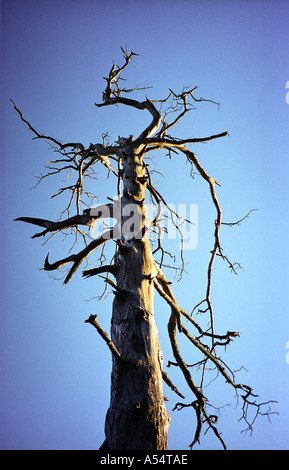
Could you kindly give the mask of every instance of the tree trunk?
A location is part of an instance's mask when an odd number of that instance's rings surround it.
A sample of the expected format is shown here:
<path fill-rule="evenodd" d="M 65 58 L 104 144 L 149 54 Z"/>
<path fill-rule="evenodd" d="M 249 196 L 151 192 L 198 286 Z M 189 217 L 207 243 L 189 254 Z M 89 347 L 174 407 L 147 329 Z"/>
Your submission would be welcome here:
<path fill-rule="evenodd" d="M 121 221 L 122 235 L 120 244 L 115 261 L 117 268 L 117 288 L 113 305 L 111 328 L 111 338 L 124 361 L 120 362 L 113 358 L 111 381 L 111 397 L 110 406 L 107 413 L 105 429 L 106 437 L 106 447 L 110 450 L 167 450 L 167 435 L 170 419 L 164 403 L 162 378 L 161 353 L 158 341 L 158 333 L 154 319 L 153 306 L 153 279 L 155 271 L 154 262 L 150 246 L 145 233 L 146 215 L 146 210 L 144 202 L 146 185 L 145 168 L 142 158 L 132 151 L 127 143 L 124 149 L 122 161 L 123 165 L 122 173 L 123 181 L 122 214 Z"/>

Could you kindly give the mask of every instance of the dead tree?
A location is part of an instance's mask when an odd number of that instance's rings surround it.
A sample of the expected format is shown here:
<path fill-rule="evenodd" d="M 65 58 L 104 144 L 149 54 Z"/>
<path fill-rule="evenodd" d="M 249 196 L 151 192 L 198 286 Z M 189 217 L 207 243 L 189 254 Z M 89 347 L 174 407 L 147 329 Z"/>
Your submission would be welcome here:
<path fill-rule="evenodd" d="M 242 417 L 249 431 L 258 414 L 270 416 L 270 402 L 257 403 L 251 387 L 237 382 L 234 374 L 221 358 L 220 349 L 226 347 L 239 333 L 230 331 L 222 335 L 215 332 L 213 310 L 211 299 L 212 269 L 216 257 L 221 257 L 235 273 L 240 265 L 230 262 L 224 254 L 220 240 L 222 213 L 216 192 L 217 182 L 206 171 L 200 163 L 195 153 L 188 149 L 188 144 L 210 141 L 228 136 L 228 131 L 206 137 L 181 139 L 170 135 L 175 125 L 197 104 L 204 101 L 215 102 L 196 97 L 197 87 L 185 88 L 179 93 L 170 89 L 165 99 L 153 101 L 146 98 L 142 101 L 130 98 L 130 94 L 148 87 L 124 88 L 121 74 L 136 54 L 123 49 L 123 66 L 113 64 L 106 79 L 106 85 L 101 102 L 95 103 L 98 108 L 119 105 L 145 111 L 151 116 L 149 123 L 137 137 L 120 137 L 112 144 L 107 141 L 109 135 L 103 134 L 102 143 L 94 143 L 87 147 L 78 142 L 63 143 L 52 137 L 39 133 L 25 118 L 14 102 L 15 109 L 34 135 L 34 139 L 42 139 L 50 143 L 58 156 L 49 162 L 48 171 L 39 177 L 38 183 L 48 177 L 69 172 L 71 184 L 62 188 L 51 197 L 69 192 L 69 200 L 58 221 L 27 217 L 15 219 L 40 226 L 44 229 L 31 238 L 50 236 L 70 230 L 75 237 L 74 244 L 82 240 L 84 244 L 81 250 L 62 259 L 51 262 L 47 254 L 43 270 L 54 271 L 68 264 L 64 285 L 68 283 L 83 261 L 88 259 L 96 249 L 102 250 L 108 242 L 115 241 L 115 249 L 111 263 L 104 264 L 104 257 L 100 256 L 98 266 L 83 271 L 84 278 L 104 274 L 106 286 L 112 288 L 114 295 L 111 322 L 111 334 L 107 334 L 98 323 L 96 315 L 91 315 L 87 320 L 98 332 L 110 348 L 112 355 L 111 396 L 105 424 L 105 441 L 101 449 L 116 450 L 167 450 L 167 436 L 170 420 L 164 401 L 163 380 L 182 400 L 186 400 L 163 369 L 161 351 L 158 340 L 158 332 L 155 321 L 153 297 L 155 290 L 169 307 L 168 334 L 174 359 L 168 364 L 178 366 L 192 395 L 188 403 L 178 402 L 175 408 L 180 409 L 189 406 L 194 410 L 196 418 L 195 432 L 190 447 L 199 442 L 203 425 L 212 430 L 225 449 L 225 444 L 217 427 L 217 415 L 209 412 L 214 409 L 203 392 L 207 368 L 212 369 L 230 385 L 242 402 Z M 178 214 L 169 208 L 163 195 L 154 187 L 147 157 L 149 153 L 164 149 L 171 155 L 179 153 L 207 184 L 216 213 L 212 235 L 214 241 L 207 270 L 207 283 L 205 297 L 189 314 L 180 306 L 174 296 L 171 285 L 163 271 L 164 258 L 174 256 L 164 249 L 162 241 L 162 210 L 165 206 L 181 237 L 182 233 L 178 223 Z M 85 181 L 94 180 L 96 165 L 105 165 L 108 175 L 116 179 L 117 197 L 106 204 L 91 207 L 95 195 L 87 191 Z M 200 355 L 200 360 L 191 367 L 184 360 L 178 344 L 178 335 L 184 335 Z M 97 238 L 92 238 L 89 230 L 97 220 L 112 218 L 115 223 L 113 227 L 109 227 Z M 209 329 L 203 330 L 197 321 L 195 313 L 201 313 L 208 316 Z M 148 196 L 155 206 L 155 218 L 149 221 L 145 200 Z M 157 236 L 156 244 L 152 249 L 149 234 L 153 230 Z M 249 406 L 256 410 L 252 420 L 248 416 Z M 197 371 L 201 372 L 198 384 L 195 378 Z M 190 327 L 192 331 L 184 326 L 183 318 Z M 71 215 L 74 206 L 75 214 Z"/>

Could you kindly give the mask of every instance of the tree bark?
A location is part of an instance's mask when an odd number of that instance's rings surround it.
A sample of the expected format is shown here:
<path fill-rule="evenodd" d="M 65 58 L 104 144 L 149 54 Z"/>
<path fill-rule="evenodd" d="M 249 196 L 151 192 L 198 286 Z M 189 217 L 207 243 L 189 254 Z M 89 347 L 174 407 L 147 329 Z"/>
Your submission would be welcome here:
<path fill-rule="evenodd" d="M 144 201 L 146 185 L 145 168 L 142 158 L 127 144 L 124 148 L 122 159 L 123 195 L 122 199 L 121 238 L 115 260 L 117 285 L 113 307 L 111 326 L 111 338 L 123 360 L 119 361 L 113 356 L 111 380 L 111 400 L 106 419 L 105 431 L 106 437 L 106 447 L 110 450 L 167 450 L 167 436 L 170 419 L 164 403 L 162 377 L 162 368 L 160 360 L 160 347 L 158 341 L 158 333 L 154 319 L 153 304 L 155 267 L 152 252 L 145 231 L 147 220 Z M 131 219 L 132 210 L 135 215 Z"/>

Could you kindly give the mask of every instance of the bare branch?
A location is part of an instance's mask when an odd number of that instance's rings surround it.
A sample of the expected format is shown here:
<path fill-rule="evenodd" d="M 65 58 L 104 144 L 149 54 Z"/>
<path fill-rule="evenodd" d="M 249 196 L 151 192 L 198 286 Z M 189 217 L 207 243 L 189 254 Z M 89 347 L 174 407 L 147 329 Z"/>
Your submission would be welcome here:
<path fill-rule="evenodd" d="M 147 138 L 143 140 L 143 143 L 148 146 L 153 145 L 159 148 L 166 148 L 173 147 L 182 150 L 183 145 L 190 143 L 203 143 L 208 142 L 212 140 L 228 136 L 230 132 L 226 131 L 221 133 L 205 137 L 198 138 L 178 139 L 170 137 L 163 138 L 153 137 Z"/>
<path fill-rule="evenodd" d="M 88 270 L 83 271 L 82 276 L 86 278 L 88 278 L 102 273 L 106 272 L 110 273 L 114 275 L 116 274 L 117 268 L 115 265 L 102 265 L 104 266 L 99 266 L 99 267 Z"/>
<path fill-rule="evenodd" d="M 147 127 L 139 136 L 135 141 L 135 145 L 145 144 L 144 140 L 150 137 L 158 128 L 160 124 L 161 120 L 161 115 L 155 107 L 152 102 L 147 99 L 146 101 L 140 102 L 136 100 L 126 98 L 119 96 L 114 97 L 106 97 L 105 102 L 99 104 L 95 103 L 96 107 L 100 107 L 109 105 L 122 104 L 141 110 L 145 110 L 149 111 L 153 118 L 151 122 Z"/>
<path fill-rule="evenodd" d="M 103 95 L 103 103 L 94 103 L 98 107 L 121 104 L 143 110 L 147 110 L 151 114 L 153 119 L 149 125 L 139 136 L 136 140 L 136 144 L 139 145 L 143 139 L 150 137 L 159 127 L 161 120 L 161 115 L 154 105 L 150 100 L 142 101 L 142 102 L 128 98 L 122 97 L 122 93 L 128 93 L 134 90 L 141 89 L 145 89 L 148 87 L 128 89 L 119 87 L 120 74 L 127 66 L 134 55 L 138 55 L 132 52 L 130 54 L 122 49 L 124 55 L 125 61 L 122 67 L 113 65 L 109 73 L 109 77 L 104 79 L 107 81 L 107 86 Z"/>
<path fill-rule="evenodd" d="M 131 51 L 129 54 L 126 46 L 126 50 L 125 50 L 121 47 L 125 61 L 122 67 L 116 66 L 113 62 L 108 78 L 103 77 L 107 82 L 107 86 L 105 90 L 103 98 L 108 97 L 108 99 L 112 95 L 116 93 L 119 93 L 119 89 L 117 85 L 120 73 L 125 69 L 131 60 L 133 56 L 139 55 Z M 113 90 L 113 85 L 116 85 L 116 91 L 114 88 Z"/>
<path fill-rule="evenodd" d="M 86 322 L 84 323 L 89 323 L 96 328 L 96 329 L 100 335 L 104 340 L 108 346 L 111 352 L 117 361 L 120 365 L 124 365 L 125 363 L 115 345 L 106 332 L 105 332 L 97 321 L 97 315 L 90 315 L 88 319 L 84 321 Z"/>
<path fill-rule="evenodd" d="M 185 397 L 181 394 L 177 388 L 171 381 L 168 376 L 166 372 L 162 370 L 162 377 L 165 383 L 179 396 L 184 399 Z"/>
<path fill-rule="evenodd" d="M 195 98 L 194 93 L 198 86 L 192 87 L 184 87 L 181 93 L 176 93 L 171 89 L 169 88 L 170 94 L 163 100 L 157 100 L 153 102 L 157 103 L 161 103 L 161 109 L 165 102 L 169 106 L 163 113 L 162 123 L 163 123 L 161 130 L 158 132 L 157 137 L 164 137 L 169 129 L 176 125 L 190 110 L 195 109 L 193 103 L 205 101 L 216 104 L 219 108 L 220 104 L 214 101 L 202 98 Z M 166 123 L 167 116 L 171 114 L 177 115 L 170 123 Z"/>
<path fill-rule="evenodd" d="M 154 284 L 156 289 L 159 293 L 166 301 L 171 307 L 173 311 L 174 316 L 177 320 L 178 326 L 180 332 L 185 334 L 186 337 L 203 353 L 205 357 L 212 361 L 217 368 L 224 377 L 226 381 L 235 387 L 240 388 L 234 382 L 228 374 L 216 356 L 210 352 L 208 348 L 203 345 L 195 338 L 188 331 L 181 322 L 181 315 L 187 313 L 179 307 L 172 295 L 172 294 L 167 293 L 171 291 L 171 289 L 167 287 L 167 292 L 161 289 L 158 284 L 156 279 L 154 279 Z M 163 277 L 157 277 L 159 278 L 165 287 Z M 237 336 L 237 333 L 232 333 L 231 336 Z M 186 314 L 186 319 L 190 315 Z"/>
<path fill-rule="evenodd" d="M 35 135 L 34 139 L 41 139 L 48 140 L 52 142 L 61 148 L 63 148 L 62 143 L 54 138 L 41 134 L 33 128 L 29 122 L 24 118 L 22 113 L 18 108 L 15 102 L 14 101 L 10 99 L 14 107 L 14 108 L 20 116 L 21 120 L 25 123 L 26 123 L 29 128 Z M 78 144 L 72 144 L 71 145 L 75 146 Z"/>
<path fill-rule="evenodd" d="M 233 337 L 238 337 L 240 336 L 239 332 L 229 331 L 226 334 L 222 335 L 214 334 L 214 338 L 219 340 L 223 342 L 222 343 L 218 343 L 218 345 L 225 346 L 231 342 Z M 200 333 L 200 337 L 212 337 L 212 334 L 207 332 L 203 331 L 199 324 L 193 319 L 191 315 L 188 314 L 185 310 L 181 309 L 180 310 L 181 314 L 194 325 L 194 326 L 198 331 Z M 217 345 L 215 342 L 215 346 Z"/>
<path fill-rule="evenodd" d="M 54 222 L 49 220 L 37 218 L 27 217 L 20 217 L 13 220 L 17 221 L 21 221 L 32 224 L 47 228 L 45 230 L 36 234 L 31 237 L 36 238 L 41 236 L 45 236 L 47 233 L 62 230 L 79 225 L 89 226 L 94 223 L 94 221 L 103 216 L 107 217 L 108 210 L 111 213 L 112 204 L 106 204 L 108 205 L 98 207 L 98 215 L 96 210 L 93 211 L 95 215 L 91 216 L 87 212 L 81 215 L 77 215 L 60 221 Z"/>
<path fill-rule="evenodd" d="M 50 264 L 48 260 L 49 252 L 45 260 L 44 268 L 43 269 L 47 271 L 56 270 L 65 265 L 73 261 L 73 265 L 71 268 L 64 281 L 64 284 L 67 284 L 82 262 L 89 254 L 101 245 L 109 240 L 113 238 L 114 234 L 113 228 L 103 234 L 99 237 L 91 242 L 91 243 L 78 253 L 71 255 L 66 258 L 60 260 Z"/>
<path fill-rule="evenodd" d="M 249 218 L 250 213 L 254 211 L 256 211 L 259 209 L 251 209 L 244 217 L 239 220 L 235 222 L 230 223 L 222 222 L 222 225 L 232 226 L 236 225 L 240 225 L 242 221 L 243 221 L 247 218 Z"/>
<path fill-rule="evenodd" d="M 215 221 L 214 241 L 214 245 L 208 267 L 207 277 L 208 279 L 207 285 L 206 300 L 210 314 L 210 319 L 211 325 L 212 335 L 214 335 L 214 323 L 213 310 L 210 298 L 212 278 L 212 270 L 213 264 L 218 251 L 222 256 L 219 233 L 222 217 L 222 213 L 221 209 L 216 193 L 215 189 L 215 185 L 218 184 L 214 179 L 207 174 L 200 164 L 195 154 L 187 149 L 183 149 L 183 151 L 186 155 L 189 160 L 191 160 L 202 177 L 208 182 L 210 189 L 211 196 L 217 213 L 217 217 Z M 213 343 L 215 341 L 212 339 Z"/>
<path fill-rule="evenodd" d="M 234 379 L 227 372 L 220 359 L 215 356 L 209 349 L 192 336 L 186 328 L 182 324 L 180 318 L 181 314 L 190 320 L 190 317 L 184 310 L 180 309 L 173 296 L 170 288 L 162 273 L 159 270 L 157 278 L 162 284 L 163 290 L 158 284 L 157 280 L 154 278 L 154 284 L 157 290 L 171 307 L 171 314 L 168 326 L 168 330 L 173 353 L 177 363 L 181 370 L 188 385 L 196 397 L 198 399 L 188 405 L 178 403 L 175 408 L 181 409 L 185 406 L 192 406 L 196 412 L 197 424 L 198 422 L 194 439 L 190 446 L 191 447 L 197 442 L 199 442 L 203 422 L 206 422 L 220 441 L 225 449 L 225 444 L 214 424 L 217 418 L 215 415 L 208 415 L 205 407 L 206 401 L 201 388 L 196 386 L 188 369 L 188 365 L 186 365 L 180 353 L 177 342 L 176 331 L 176 326 L 178 323 L 178 330 L 182 333 L 202 352 L 205 357 L 204 366 L 208 360 L 212 361 L 224 378 L 236 391 L 240 389 L 246 393 L 241 396 L 243 400 L 243 414 L 241 418 L 245 420 L 250 431 L 254 422 L 258 415 L 264 415 L 269 417 L 272 413 L 270 408 L 264 413 L 260 412 L 261 407 L 274 402 L 272 401 L 258 404 L 249 400 L 249 397 L 254 396 L 251 388 L 245 385 L 236 383 Z M 256 407 L 257 411 L 253 420 L 250 424 L 247 417 L 248 407 L 252 405 Z M 225 339 L 229 342 L 232 336 L 237 336 L 240 334 L 233 332 L 228 332 L 227 335 L 219 336 L 220 339 Z M 203 333 L 198 325 L 199 331 Z M 195 327 L 196 322 L 192 321 Z M 214 338 L 218 337 L 214 334 Z M 214 347 L 218 344 L 214 343 Z M 225 346 L 225 343 L 220 344 Z"/>
<path fill-rule="evenodd" d="M 263 416 L 267 417 L 270 423 L 270 418 L 272 414 L 280 415 L 279 413 L 271 410 L 270 404 L 274 403 L 278 403 L 277 401 L 273 400 L 261 403 L 256 403 L 256 400 L 252 401 L 248 399 L 250 396 L 254 396 L 250 388 L 248 386 L 248 392 L 244 395 L 242 395 L 243 401 L 243 408 L 242 406 L 243 413 L 239 421 L 244 421 L 247 426 L 243 431 L 242 429 L 242 434 L 250 433 L 252 436 L 253 432 L 253 426 L 258 416 Z M 251 410 L 251 408 L 255 408 L 255 413 L 250 420 L 248 414 L 249 406 Z M 262 410 L 266 407 L 265 411 Z"/>

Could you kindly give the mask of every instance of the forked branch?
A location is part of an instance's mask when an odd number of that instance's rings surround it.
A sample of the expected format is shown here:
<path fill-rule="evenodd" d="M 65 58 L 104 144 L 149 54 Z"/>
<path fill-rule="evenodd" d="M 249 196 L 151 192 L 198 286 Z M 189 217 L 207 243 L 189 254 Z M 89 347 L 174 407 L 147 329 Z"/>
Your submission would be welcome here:
<path fill-rule="evenodd" d="M 104 243 L 113 238 L 114 234 L 113 228 L 103 234 L 99 237 L 91 242 L 91 243 L 78 253 L 69 256 L 63 259 L 57 261 L 51 264 L 48 262 L 49 252 L 45 260 L 44 267 L 43 269 L 47 271 L 57 270 L 61 267 L 67 264 L 72 262 L 73 264 L 68 273 L 64 281 L 64 285 L 68 283 L 80 265 L 88 256 L 93 251 Z"/>

